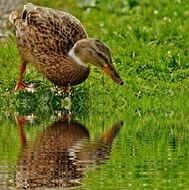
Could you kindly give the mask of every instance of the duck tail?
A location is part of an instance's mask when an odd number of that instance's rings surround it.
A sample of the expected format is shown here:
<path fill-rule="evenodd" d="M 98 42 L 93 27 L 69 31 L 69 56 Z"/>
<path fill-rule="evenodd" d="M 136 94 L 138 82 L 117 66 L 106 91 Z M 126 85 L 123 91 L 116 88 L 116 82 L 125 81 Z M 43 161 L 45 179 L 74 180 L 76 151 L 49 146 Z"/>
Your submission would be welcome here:
<path fill-rule="evenodd" d="M 36 8 L 32 3 L 28 3 L 25 5 L 24 6 L 22 13 L 20 13 L 17 11 L 15 11 L 11 12 L 10 16 L 9 17 L 10 22 L 14 24 L 15 24 L 17 20 L 22 19 L 22 21 L 23 21 L 27 20 L 28 14 L 31 12 L 36 10 Z"/>
<path fill-rule="evenodd" d="M 11 12 L 11 13 L 9 17 L 10 22 L 14 24 L 15 24 L 16 20 L 20 19 L 21 17 L 20 13 L 18 11 L 15 11 Z"/>

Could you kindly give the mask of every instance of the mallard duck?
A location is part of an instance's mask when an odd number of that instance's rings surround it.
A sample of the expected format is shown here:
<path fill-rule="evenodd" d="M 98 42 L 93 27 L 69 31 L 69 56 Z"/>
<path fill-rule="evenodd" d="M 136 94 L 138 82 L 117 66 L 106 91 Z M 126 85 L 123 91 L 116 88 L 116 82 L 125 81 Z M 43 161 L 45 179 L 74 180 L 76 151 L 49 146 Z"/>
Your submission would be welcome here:
<path fill-rule="evenodd" d="M 45 7 L 37 6 L 31 3 L 29 3 L 24 6 L 22 13 L 15 11 L 11 13 L 9 19 L 13 23 L 16 37 L 17 44 L 21 57 L 21 65 L 19 78 L 15 90 L 23 89 L 27 86 L 23 82 L 23 76 L 27 63 L 32 63 L 37 69 L 41 73 L 57 86 L 66 87 L 79 84 L 86 80 L 90 71 L 89 63 L 101 68 L 106 73 L 113 79 L 113 81 L 121 85 L 123 84 L 123 81 L 117 73 L 113 64 L 112 63 L 111 53 L 109 47 L 96 39 L 88 38 L 86 31 L 78 19 L 71 15 L 71 14 Z"/>

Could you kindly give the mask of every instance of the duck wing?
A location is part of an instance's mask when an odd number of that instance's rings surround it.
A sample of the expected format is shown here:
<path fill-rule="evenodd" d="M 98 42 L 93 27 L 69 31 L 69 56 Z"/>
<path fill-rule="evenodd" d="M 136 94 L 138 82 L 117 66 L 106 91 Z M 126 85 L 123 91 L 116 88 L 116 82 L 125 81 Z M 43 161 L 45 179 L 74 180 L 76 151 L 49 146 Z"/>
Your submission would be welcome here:
<path fill-rule="evenodd" d="M 49 8 L 34 5 L 31 3 L 27 3 L 24 7 L 21 17 L 22 25 L 22 29 L 25 24 L 26 28 L 26 32 L 30 31 L 30 35 L 35 36 L 36 41 L 39 41 L 38 40 L 46 46 L 46 48 L 51 47 L 50 51 L 56 51 L 59 53 L 67 54 L 77 41 L 84 38 L 87 38 L 87 34 L 84 28 L 78 19 L 71 15 L 71 14 L 56 10 Z M 24 36 L 24 30 L 22 30 L 23 32 L 22 36 Z M 27 33 L 26 36 L 28 35 Z"/>

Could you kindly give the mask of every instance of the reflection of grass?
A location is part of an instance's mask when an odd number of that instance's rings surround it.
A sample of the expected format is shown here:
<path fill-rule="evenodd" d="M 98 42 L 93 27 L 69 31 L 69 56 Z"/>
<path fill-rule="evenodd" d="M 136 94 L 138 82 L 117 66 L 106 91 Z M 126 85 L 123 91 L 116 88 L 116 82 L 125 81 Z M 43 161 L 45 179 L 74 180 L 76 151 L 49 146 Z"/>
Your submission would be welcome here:
<path fill-rule="evenodd" d="M 173 126 L 168 127 L 163 125 L 159 126 L 155 121 L 151 126 L 143 126 L 142 132 L 137 128 L 142 125 L 140 122 L 138 127 L 128 127 L 119 135 L 119 139 L 112 150 L 111 158 L 106 165 L 101 166 L 99 170 L 95 171 L 89 170 L 88 175 L 84 182 L 87 187 L 94 189 L 102 184 L 107 187 L 115 187 L 118 189 L 134 189 L 152 189 L 157 188 L 174 189 L 178 189 L 178 187 L 188 187 L 188 180 L 184 180 L 188 177 L 188 142 L 189 134 L 187 129 L 183 129 L 183 127 Z M 97 181 L 94 185 L 93 181 Z M 114 182 L 112 185 L 112 178 Z M 144 188 L 140 187 L 144 185 Z"/>
<path fill-rule="evenodd" d="M 168 110 L 176 112 L 177 106 L 182 107 L 183 102 L 183 97 L 187 102 L 188 91 L 189 77 L 188 42 L 189 16 L 188 11 L 189 5 L 179 1 L 174 3 L 168 0 L 160 2 L 140 1 L 99 1 L 55 1 L 57 2 L 39 0 L 41 1 L 32 1 L 43 5 L 69 11 L 78 17 L 86 28 L 89 36 L 97 38 L 105 42 L 111 47 L 114 61 L 117 69 L 119 73 L 123 78 L 125 82 L 124 86 L 119 86 L 113 83 L 107 76 L 103 74 L 97 69 L 93 69 L 87 81 L 74 89 L 73 104 L 75 111 L 80 113 L 93 110 L 95 112 L 100 110 L 100 112 L 113 110 L 122 111 L 126 109 L 130 110 L 129 113 L 136 112 L 140 113 L 153 110 L 153 112 L 157 112 L 161 110 Z M 50 108 L 50 110 L 61 109 L 62 103 L 59 96 L 51 91 L 52 84 L 47 81 L 39 74 L 35 70 L 32 66 L 29 66 L 24 80 L 37 86 L 35 94 L 25 93 L 14 95 L 13 90 L 18 74 L 20 58 L 16 47 L 14 37 L 10 37 L 6 42 L 0 42 L 0 59 L 1 69 L 0 73 L 1 77 L 0 81 L 1 85 L 0 91 L 2 95 L 0 98 L 0 104 L 3 109 L 10 109 L 24 111 L 30 109 L 35 111 Z"/>

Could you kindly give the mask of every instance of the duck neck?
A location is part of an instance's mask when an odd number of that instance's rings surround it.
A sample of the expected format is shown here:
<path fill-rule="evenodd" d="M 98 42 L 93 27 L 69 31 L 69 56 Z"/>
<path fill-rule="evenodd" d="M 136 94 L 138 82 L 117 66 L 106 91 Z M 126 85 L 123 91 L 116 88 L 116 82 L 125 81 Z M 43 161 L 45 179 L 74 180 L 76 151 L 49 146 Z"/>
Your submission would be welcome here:
<path fill-rule="evenodd" d="M 68 56 L 73 59 L 76 64 L 80 66 L 84 69 L 85 69 L 89 68 L 88 64 L 84 63 L 75 53 L 74 50 L 74 46 L 73 49 L 72 47 L 68 53 Z"/>

